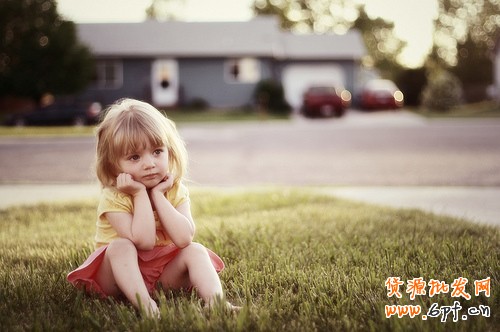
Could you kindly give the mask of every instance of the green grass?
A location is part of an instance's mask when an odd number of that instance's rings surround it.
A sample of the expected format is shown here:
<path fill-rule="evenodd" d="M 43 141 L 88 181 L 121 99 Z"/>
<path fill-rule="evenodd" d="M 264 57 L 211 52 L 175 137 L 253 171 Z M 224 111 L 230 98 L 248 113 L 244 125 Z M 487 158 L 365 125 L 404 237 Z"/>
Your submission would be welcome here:
<path fill-rule="evenodd" d="M 484 101 L 482 102 L 462 105 L 455 107 L 448 111 L 442 112 L 428 110 L 423 108 L 409 109 L 421 115 L 425 116 L 429 118 L 500 118 L 500 104 L 494 101 Z"/>
<path fill-rule="evenodd" d="M 129 304 L 112 300 L 102 300 L 79 292 L 65 281 L 66 273 L 81 263 L 91 251 L 96 201 L 30 206 L 0 210 L 0 326 L 2 331 L 39 330 L 64 331 L 155 331 L 400 331 L 495 331 L 500 325 L 500 230 L 451 218 L 441 217 L 415 210 L 396 210 L 354 203 L 304 191 L 281 189 L 263 192 L 228 194 L 198 189 L 192 193 L 193 213 L 197 222 L 197 240 L 218 253 L 228 265 L 221 275 L 228 299 L 244 308 L 239 314 L 233 314 L 221 311 L 201 312 L 198 301 L 193 295 L 168 292 L 159 295 L 162 317 L 161 321 L 141 319 Z M 491 307 L 491 317 L 471 316 L 465 321 L 440 323 L 439 318 L 385 318 L 384 308 L 386 304 L 418 304 L 426 312 L 434 301 L 440 305 L 451 305 L 455 299 L 446 293 L 433 297 L 419 296 L 412 302 L 402 287 L 403 299 L 388 298 L 384 283 L 389 276 L 398 276 L 404 281 L 418 277 L 441 280 L 450 284 L 460 276 L 469 279 L 467 291 L 473 295 L 471 300 L 458 299 L 464 308 L 482 305 Z M 491 297 L 474 296 L 473 281 L 491 277 Z"/>

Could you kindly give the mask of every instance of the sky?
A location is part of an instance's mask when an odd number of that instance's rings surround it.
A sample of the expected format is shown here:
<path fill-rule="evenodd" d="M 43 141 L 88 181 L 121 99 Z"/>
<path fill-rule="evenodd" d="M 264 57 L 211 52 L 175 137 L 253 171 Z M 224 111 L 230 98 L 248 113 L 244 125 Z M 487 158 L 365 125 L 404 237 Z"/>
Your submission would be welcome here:
<path fill-rule="evenodd" d="M 408 43 L 406 48 L 403 52 L 401 59 L 408 67 L 416 67 L 422 64 L 423 58 L 432 45 L 433 21 L 437 15 L 437 0 L 355 0 L 365 4 L 367 13 L 371 16 L 378 16 L 394 22 L 396 35 Z M 114 22 L 139 22 L 145 20 L 145 10 L 150 4 L 152 0 L 58 0 L 58 12 L 67 19 L 79 23 Z M 254 0 L 186 0 L 182 15 L 186 21 L 244 21 L 252 18 L 252 12 L 250 8 Z"/>

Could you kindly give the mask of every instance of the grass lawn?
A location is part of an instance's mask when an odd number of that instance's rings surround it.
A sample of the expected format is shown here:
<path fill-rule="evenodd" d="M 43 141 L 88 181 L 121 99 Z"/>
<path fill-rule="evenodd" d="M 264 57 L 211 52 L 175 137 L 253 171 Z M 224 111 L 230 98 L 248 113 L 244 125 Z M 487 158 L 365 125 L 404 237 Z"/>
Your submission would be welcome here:
<path fill-rule="evenodd" d="M 418 114 L 425 116 L 429 118 L 451 118 L 449 119 L 458 118 L 500 118 L 500 104 L 494 101 L 484 101 L 482 102 L 461 105 L 453 108 L 445 112 L 441 112 L 428 110 L 422 107 L 420 108 L 408 108 L 412 111 Z"/>
<path fill-rule="evenodd" d="M 141 319 L 130 305 L 112 300 L 101 300 L 77 291 L 65 281 L 66 273 L 81 263 L 91 251 L 91 243 L 94 230 L 96 201 L 30 206 L 0 210 L 0 330 L 5 331 L 34 330 L 67 331 L 153 331 L 387 331 L 498 331 L 500 324 L 500 229 L 477 225 L 461 220 L 433 215 L 416 210 L 399 210 L 370 206 L 296 190 L 278 189 L 273 191 L 230 194 L 198 189 L 192 193 L 193 212 L 198 226 L 196 239 L 219 254 L 228 266 L 220 275 L 228 297 L 233 303 L 245 306 L 241 312 L 233 314 L 217 310 L 203 313 L 195 296 L 170 292 L 158 294 L 162 315 L 161 321 Z M 449 284 L 449 291 L 432 297 L 427 293 L 411 300 L 407 281 L 420 277 L 427 282 L 433 279 Z M 421 315 L 386 318 L 385 305 L 406 305 L 421 306 Z M 461 277 L 469 279 L 465 290 L 472 298 L 452 297 L 452 282 Z M 385 283 L 389 277 L 398 277 L 405 283 L 399 288 L 402 298 L 389 297 Z M 442 311 L 433 308 L 433 302 L 440 306 L 453 306 L 456 300 L 461 306 L 456 323 L 451 312 L 442 323 Z M 476 296 L 474 292 L 474 281 L 491 278 L 490 297 L 483 292 Z M 467 315 L 469 308 L 479 308 L 481 315 Z"/>

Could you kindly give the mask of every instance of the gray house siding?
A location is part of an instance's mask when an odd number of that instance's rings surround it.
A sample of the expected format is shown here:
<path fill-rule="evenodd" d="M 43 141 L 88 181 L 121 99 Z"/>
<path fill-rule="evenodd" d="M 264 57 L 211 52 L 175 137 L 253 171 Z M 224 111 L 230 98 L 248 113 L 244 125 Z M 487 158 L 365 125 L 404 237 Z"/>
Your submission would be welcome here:
<path fill-rule="evenodd" d="M 121 96 L 131 96 L 134 98 L 146 100 L 150 100 L 151 96 L 150 82 L 151 70 L 151 59 L 124 59 L 124 71 L 122 93 L 125 94 Z"/>
<path fill-rule="evenodd" d="M 189 59 L 179 59 L 179 72 L 181 91 L 181 103 L 188 106 L 194 99 L 201 99 L 207 102 L 210 106 L 223 108 L 236 107 L 241 107 L 249 105 L 253 102 L 252 97 L 256 86 L 258 82 L 236 82 L 231 80 L 228 76 L 227 63 L 230 59 L 226 58 L 191 58 Z M 271 77 L 272 69 L 270 60 L 266 59 L 258 59 L 260 64 L 260 79 L 266 79 Z"/>
<path fill-rule="evenodd" d="M 97 86 L 94 84 L 90 85 L 86 91 L 81 95 L 83 99 L 99 101 L 101 104 L 106 105 L 110 104 L 115 101 L 126 96 L 132 98 L 150 101 L 151 97 L 150 86 L 151 64 L 151 59 L 132 59 L 110 58 L 103 59 L 96 59 L 98 60 L 115 61 L 123 67 L 121 72 L 122 76 L 118 85 L 111 87 L 105 87 Z"/>
<path fill-rule="evenodd" d="M 340 82 L 353 93 L 358 87 L 360 61 L 366 52 L 360 33 L 353 30 L 344 35 L 297 35 L 280 30 L 277 17 L 259 17 L 248 22 L 163 22 L 82 24 L 78 25 L 79 38 L 88 45 L 100 64 L 96 77 L 101 73 L 104 78 L 84 92 L 83 98 L 99 101 L 106 105 L 119 98 L 130 97 L 152 102 L 161 107 L 189 105 L 193 100 L 203 100 L 212 107 L 223 108 L 241 107 L 251 104 L 255 86 L 262 80 L 271 78 L 282 83 L 286 89 L 287 101 L 293 100 L 293 107 L 297 107 L 306 85 L 317 80 Z M 117 63 L 106 64 L 106 60 Z"/>
<path fill-rule="evenodd" d="M 187 58 L 183 59 L 177 59 L 179 67 L 179 106 L 187 106 L 196 100 L 202 99 L 211 106 L 224 108 L 233 107 L 242 107 L 252 104 L 252 97 L 257 83 L 248 83 L 232 82 L 226 77 L 227 73 L 226 63 L 229 58 Z M 99 58 L 96 60 L 115 61 L 122 65 L 122 76 L 119 86 L 113 87 L 103 87 L 92 85 L 80 96 L 85 100 L 95 100 L 107 105 L 125 96 L 151 102 L 151 71 L 152 63 L 155 59 L 150 58 L 136 59 Z M 273 70 L 271 60 L 267 59 L 259 59 L 261 79 L 271 78 Z"/>
<path fill-rule="evenodd" d="M 225 59 L 184 59 L 179 61 L 180 65 L 180 83 L 182 91 L 182 97 L 185 103 L 189 105 L 192 100 L 199 98 L 205 100 L 210 106 L 217 107 L 228 107 L 237 105 L 246 99 L 248 87 L 240 84 L 234 84 L 228 83 L 224 76 L 224 67 Z"/>

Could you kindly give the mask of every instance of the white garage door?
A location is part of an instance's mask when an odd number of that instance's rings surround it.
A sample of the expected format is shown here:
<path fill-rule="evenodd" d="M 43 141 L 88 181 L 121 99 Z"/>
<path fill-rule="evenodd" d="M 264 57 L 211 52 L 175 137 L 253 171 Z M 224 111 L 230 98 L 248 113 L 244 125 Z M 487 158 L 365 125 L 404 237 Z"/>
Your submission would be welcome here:
<path fill-rule="evenodd" d="M 332 64 L 326 65 L 288 65 L 283 72 L 283 82 L 282 80 L 286 101 L 296 110 L 300 108 L 302 104 L 302 98 L 303 94 L 308 87 L 312 85 L 331 84 L 336 85 L 345 86 L 345 77 L 341 66 Z"/>

